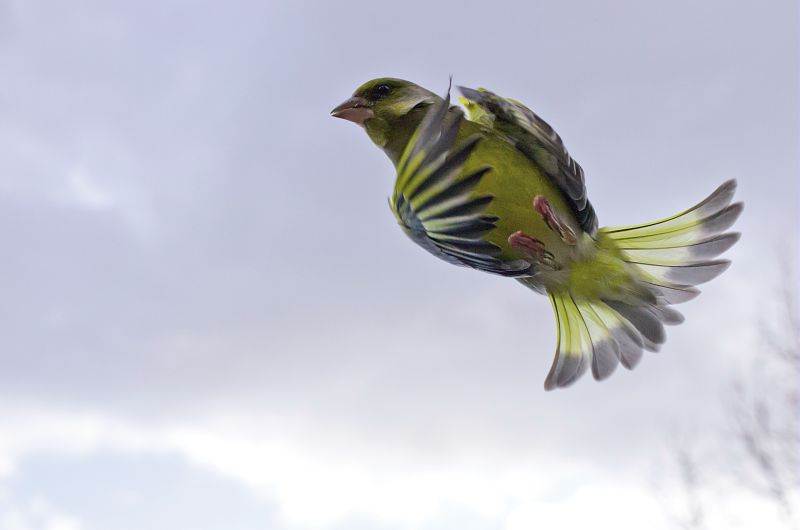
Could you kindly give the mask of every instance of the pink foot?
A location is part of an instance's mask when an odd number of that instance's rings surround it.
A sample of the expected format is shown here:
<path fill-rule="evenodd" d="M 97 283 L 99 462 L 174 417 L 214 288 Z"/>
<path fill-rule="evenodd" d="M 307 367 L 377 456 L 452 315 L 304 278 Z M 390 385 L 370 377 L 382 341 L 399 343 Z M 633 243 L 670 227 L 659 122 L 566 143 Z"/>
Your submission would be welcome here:
<path fill-rule="evenodd" d="M 508 237 L 508 242 L 511 246 L 534 260 L 537 265 L 544 265 L 550 268 L 557 269 L 558 267 L 552 254 L 545 249 L 545 245 L 539 240 L 528 235 L 521 231 L 517 231 Z"/>
<path fill-rule="evenodd" d="M 544 196 L 538 195 L 533 198 L 533 208 L 542 218 L 550 229 L 558 233 L 563 242 L 569 245 L 575 245 L 577 242 L 577 238 L 574 232 L 557 214 L 547 199 Z"/>

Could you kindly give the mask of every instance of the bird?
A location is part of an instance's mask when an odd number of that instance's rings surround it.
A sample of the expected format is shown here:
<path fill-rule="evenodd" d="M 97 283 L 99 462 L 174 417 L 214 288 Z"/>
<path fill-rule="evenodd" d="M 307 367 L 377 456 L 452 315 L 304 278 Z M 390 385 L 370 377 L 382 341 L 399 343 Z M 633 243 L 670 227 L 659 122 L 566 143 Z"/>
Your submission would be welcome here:
<path fill-rule="evenodd" d="M 547 122 L 517 100 L 500 96 L 487 89 L 460 87 L 462 107 L 450 103 L 451 85 L 443 97 L 410 81 L 389 77 L 370 80 L 357 88 L 351 97 L 333 109 L 330 115 L 358 124 L 393 163 L 397 177 L 388 204 L 402 230 L 417 244 L 445 262 L 513 279 L 550 299 L 556 322 L 556 353 L 544 383 L 545 391 L 570 386 L 590 370 L 597 381 L 607 379 L 619 365 L 631 370 L 641 361 L 644 351 L 658 351 L 666 339 L 665 326 L 682 323 L 684 317 L 673 306 L 698 296 L 697 285 L 713 279 L 727 269 L 731 262 L 717 257 L 739 241 L 740 233 L 728 231 L 743 210 L 743 202 L 732 203 L 736 188 L 735 178 L 722 184 L 704 200 L 678 214 L 657 221 L 621 227 L 598 227 L 598 217 L 588 197 L 583 168 L 570 156 L 561 138 Z"/>

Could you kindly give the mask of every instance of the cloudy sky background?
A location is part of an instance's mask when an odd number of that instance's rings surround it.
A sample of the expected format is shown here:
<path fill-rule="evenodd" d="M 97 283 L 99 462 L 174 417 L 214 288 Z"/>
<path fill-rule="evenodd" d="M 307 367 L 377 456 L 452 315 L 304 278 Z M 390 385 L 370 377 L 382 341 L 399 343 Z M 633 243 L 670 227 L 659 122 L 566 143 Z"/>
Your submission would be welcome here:
<path fill-rule="evenodd" d="M 722 397 L 734 373 L 758 354 L 758 321 L 781 282 L 775 258 L 796 253 L 798 201 L 798 7 L 796 2 L 467 2 L 447 7 L 422 2 L 88 2 L 68 3 L 4 0 L 0 10 L 0 294 L 0 530 L 385 530 L 577 528 L 668 529 L 662 504 L 678 499 L 679 490 L 657 486 L 672 432 L 713 438 L 724 423 Z M 555 330 L 549 303 L 511 281 L 448 266 L 408 242 L 385 205 L 394 178 L 390 163 L 358 128 L 327 113 L 366 79 L 386 75 L 408 78 L 441 93 L 452 73 L 457 84 L 487 87 L 525 102 L 556 127 L 587 174 L 589 191 L 603 226 L 659 219 L 694 204 L 727 178 L 738 177 L 746 210 L 737 225 L 744 238 L 729 254 L 735 265 L 683 309 L 688 321 L 671 331 L 663 353 L 648 355 L 634 373 L 621 370 L 603 385 L 586 378 L 568 390 L 546 393 L 541 389 L 554 347 Z M 770 524 L 772 511 L 732 492 L 737 520 Z"/>

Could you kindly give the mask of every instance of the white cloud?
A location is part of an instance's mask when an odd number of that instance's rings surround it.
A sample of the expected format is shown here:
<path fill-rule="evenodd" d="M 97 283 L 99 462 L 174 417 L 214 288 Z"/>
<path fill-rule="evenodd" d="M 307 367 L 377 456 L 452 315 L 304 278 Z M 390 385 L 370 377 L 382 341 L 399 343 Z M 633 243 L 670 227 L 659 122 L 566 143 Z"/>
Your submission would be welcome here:
<path fill-rule="evenodd" d="M 81 530 L 85 527 L 79 519 L 69 514 L 64 513 L 53 507 L 45 498 L 35 497 L 27 499 L 19 499 L 4 491 L 0 490 L 0 530 Z"/>
<path fill-rule="evenodd" d="M 667 528 L 653 497 L 640 489 L 623 485 L 592 483 L 580 487 L 573 494 L 554 502 L 546 502 L 541 499 L 531 499 L 522 502 L 511 510 L 506 519 L 505 530 L 529 530 L 539 528 L 550 530 L 573 530 L 583 528 L 601 528 L 661 530 Z"/>
<path fill-rule="evenodd" d="M 0 443 L 0 455 L 8 464 L 7 473 L 24 457 L 43 454 L 73 456 L 108 450 L 121 454 L 176 454 L 199 468 L 235 479 L 263 498 L 276 502 L 287 524 L 324 527 L 354 516 L 411 529 L 433 519 L 451 505 L 483 517 L 506 521 L 507 530 L 520 530 L 530 522 L 553 524 L 545 528 L 572 528 L 567 522 L 613 520 L 618 530 L 642 528 L 642 521 L 660 517 L 638 485 L 621 473 L 611 488 L 604 487 L 597 471 L 572 462 L 544 457 L 533 459 L 506 458 L 498 454 L 473 454 L 433 461 L 411 454 L 387 452 L 366 439 L 346 449 L 333 450 L 321 436 L 315 439 L 267 436 L 243 428 L 230 421 L 175 427 L 146 426 L 93 414 L 29 407 L 0 413 L 0 430 L 5 434 Z M 55 517 L 47 507 L 10 512 L 1 530 L 73 530 L 81 527 L 74 520 L 64 516 Z M 616 502 L 626 505 L 624 517 L 616 515 L 609 507 Z M 29 519 L 35 514 L 49 526 L 30 526 Z"/>
<path fill-rule="evenodd" d="M 134 179 L 121 180 L 117 179 L 114 183 L 108 182 L 103 182 L 83 166 L 75 166 L 68 171 L 66 177 L 66 189 L 58 199 L 85 209 L 96 212 L 114 212 L 121 217 L 129 228 L 134 232 L 140 234 L 146 234 L 148 230 L 152 229 L 153 219 L 152 209 L 144 197 L 143 190 L 139 189 Z"/>
<path fill-rule="evenodd" d="M 197 424 L 180 428 L 147 426 L 91 414 L 32 408 L 1 413 L 0 428 L 5 435 L 0 443 L 0 456 L 12 464 L 27 456 L 44 454 L 65 456 L 86 455 L 100 451 L 121 454 L 174 454 L 192 463 L 198 468 L 234 479 L 264 499 L 276 503 L 285 522 L 289 527 L 324 528 L 353 517 L 404 528 L 417 528 L 441 515 L 450 506 L 489 520 L 502 521 L 504 530 L 526 530 L 532 528 L 567 530 L 596 526 L 627 530 L 668 528 L 663 505 L 646 486 L 623 470 L 614 478 L 595 469 L 559 458 L 505 459 L 496 454 L 450 459 L 433 462 L 409 455 L 383 453 L 367 440 L 344 451 L 334 452 L 320 440 L 266 437 L 236 428 L 232 422 Z M 79 530 L 84 527 L 77 518 L 57 511 L 40 497 L 21 502 L 0 491 L 0 530 Z M 726 510 L 709 516 L 709 528 L 728 528 L 732 520 L 746 527 L 778 528 L 781 522 L 770 505 L 740 493 Z M 677 497 L 681 490 L 660 490 L 658 494 Z"/>
<path fill-rule="evenodd" d="M 116 198 L 112 192 L 101 187 L 98 183 L 91 179 L 85 169 L 81 168 L 75 168 L 68 173 L 68 186 L 73 198 L 81 205 L 94 210 L 103 210 L 111 208 L 116 203 Z"/>

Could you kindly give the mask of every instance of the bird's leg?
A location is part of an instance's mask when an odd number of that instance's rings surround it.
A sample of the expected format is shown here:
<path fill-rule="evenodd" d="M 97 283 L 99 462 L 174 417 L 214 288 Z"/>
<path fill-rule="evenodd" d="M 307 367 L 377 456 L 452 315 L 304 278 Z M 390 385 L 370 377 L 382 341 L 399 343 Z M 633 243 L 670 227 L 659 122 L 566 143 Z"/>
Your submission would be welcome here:
<path fill-rule="evenodd" d="M 508 242 L 511 247 L 523 253 L 534 260 L 537 265 L 542 265 L 550 269 L 555 270 L 560 268 L 559 264 L 555 261 L 553 254 L 545 249 L 544 243 L 539 240 L 528 235 L 521 231 L 517 231 L 508 237 Z"/>
<path fill-rule="evenodd" d="M 570 245 L 577 245 L 577 238 L 574 231 L 558 215 L 547 199 L 544 196 L 538 195 L 533 198 L 533 208 L 542 218 L 550 229 L 558 233 L 563 242 Z"/>

